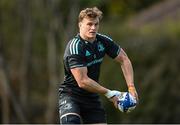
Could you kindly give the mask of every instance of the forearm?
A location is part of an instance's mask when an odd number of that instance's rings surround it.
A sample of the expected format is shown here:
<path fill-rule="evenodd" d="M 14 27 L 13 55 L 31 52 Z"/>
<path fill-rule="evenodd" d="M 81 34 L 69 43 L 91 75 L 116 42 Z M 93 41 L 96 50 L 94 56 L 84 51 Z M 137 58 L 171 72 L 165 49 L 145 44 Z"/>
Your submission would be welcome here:
<path fill-rule="evenodd" d="M 80 85 L 80 87 L 88 91 L 96 93 L 103 94 L 107 93 L 108 89 L 102 86 L 95 81 L 90 78 L 87 78 L 82 81 L 81 82 L 79 85 Z"/>
<path fill-rule="evenodd" d="M 124 76 L 126 81 L 127 86 L 133 86 L 134 84 L 134 77 L 133 68 L 131 63 L 129 59 L 128 58 L 122 62 L 121 66 L 123 73 Z"/>
<path fill-rule="evenodd" d="M 116 91 L 112 91 L 104 87 L 99 84 L 94 80 L 89 77 L 88 78 L 87 71 L 87 67 L 79 67 L 81 68 L 77 68 L 71 69 L 71 71 L 74 76 L 75 80 L 76 80 L 79 87 L 90 92 L 101 94 L 104 94 L 107 98 L 111 98 L 112 97 L 116 94 L 118 93 Z"/>
<path fill-rule="evenodd" d="M 131 86 L 134 85 L 134 77 L 133 68 L 131 62 L 128 57 L 124 50 L 121 48 L 121 50 L 119 54 L 115 59 L 121 66 L 121 68 L 123 72 L 123 74 L 125 78 L 127 86 Z"/>
<path fill-rule="evenodd" d="M 136 91 L 136 89 L 134 85 L 134 77 L 133 68 L 131 63 L 129 59 L 127 59 L 129 58 L 125 59 L 121 65 L 122 70 L 126 81 L 126 83 L 128 87 L 128 91 L 135 97 L 136 97 L 137 102 L 138 100 L 138 95 Z"/>

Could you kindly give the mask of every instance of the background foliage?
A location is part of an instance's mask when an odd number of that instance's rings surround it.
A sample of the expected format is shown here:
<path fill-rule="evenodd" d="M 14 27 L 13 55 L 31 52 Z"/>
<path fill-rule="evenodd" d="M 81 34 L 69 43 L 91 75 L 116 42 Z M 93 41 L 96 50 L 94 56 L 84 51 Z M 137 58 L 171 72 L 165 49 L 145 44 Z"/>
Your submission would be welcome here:
<path fill-rule="evenodd" d="M 179 97 L 180 97 L 179 91 L 180 85 L 179 71 L 180 59 L 179 53 L 180 45 L 180 25 L 178 19 L 165 19 L 158 23 L 156 21 L 152 23 L 144 23 L 140 26 L 135 25 L 134 27 L 130 26 L 129 20 L 133 21 L 134 18 L 138 17 L 138 14 L 146 10 L 155 5 L 163 5 L 160 7 L 164 9 L 163 4 L 164 0 L 114 0 L 110 1 L 100 0 L 40 0 L 15 0 L 11 1 L 5 0 L 1 0 L 0 3 L 0 107 L 0 123 L 59 123 L 58 114 L 58 86 L 63 79 L 63 74 L 62 57 L 67 41 L 78 32 L 77 23 L 77 17 L 80 10 L 87 7 L 98 6 L 104 13 L 104 17 L 101 23 L 100 32 L 111 36 L 127 53 L 133 64 L 135 75 L 135 83 L 140 99 L 140 103 L 134 111 L 128 114 L 124 114 L 113 107 L 112 103 L 102 96 L 102 100 L 108 115 L 108 123 L 180 123 L 178 117 L 180 114 Z M 117 89 L 121 91 L 128 91 L 119 65 L 110 58 L 105 57 L 101 70 L 101 75 L 100 80 L 103 85 L 111 89 Z"/>

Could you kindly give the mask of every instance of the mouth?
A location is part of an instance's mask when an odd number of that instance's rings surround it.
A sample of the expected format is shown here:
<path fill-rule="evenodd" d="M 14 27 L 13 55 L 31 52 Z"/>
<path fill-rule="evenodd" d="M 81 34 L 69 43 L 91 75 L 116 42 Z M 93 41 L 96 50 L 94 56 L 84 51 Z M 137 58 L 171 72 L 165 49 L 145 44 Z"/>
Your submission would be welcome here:
<path fill-rule="evenodd" d="M 91 34 L 96 34 L 96 32 L 88 32 Z"/>

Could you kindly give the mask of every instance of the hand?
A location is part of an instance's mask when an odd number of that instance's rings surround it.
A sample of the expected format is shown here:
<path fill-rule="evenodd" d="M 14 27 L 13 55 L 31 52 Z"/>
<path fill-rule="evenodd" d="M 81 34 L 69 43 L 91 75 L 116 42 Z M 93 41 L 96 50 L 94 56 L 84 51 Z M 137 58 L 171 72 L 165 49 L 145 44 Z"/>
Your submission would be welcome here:
<path fill-rule="evenodd" d="M 136 91 L 136 88 L 133 86 L 129 86 L 128 89 L 129 93 L 136 98 L 137 104 L 139 102 L 138 95 Z"/>
<path fill-rule="evenodd" d="M 120 92 L 116 90 L 111 90 L 113 91 L 109 90 L 108 91 L 105 95 L 111 102 L 113 102 L 114 105 L 117 109 L 118 107 L 118 103 L 117 105 L 118 99 L 118 97 L 116 96 L 120 95 L 121 92 Z"/>
<path fill-rule="evenodd" d="M 109 99 L 111 100 L 109 101 L 113 102 L 114 106 L 116 107 L 114 108 L 118 108 L 118 106 L 117 101 L 118 103 L 118 98 L 119 97 L 115 96 Z"/>

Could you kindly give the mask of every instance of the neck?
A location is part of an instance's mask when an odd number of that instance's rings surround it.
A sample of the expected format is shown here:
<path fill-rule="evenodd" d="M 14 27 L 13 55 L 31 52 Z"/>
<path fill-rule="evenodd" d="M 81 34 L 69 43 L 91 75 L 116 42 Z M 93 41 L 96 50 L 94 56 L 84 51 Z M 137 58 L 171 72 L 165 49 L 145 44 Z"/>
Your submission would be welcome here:
<path fill-rule="evenodd" d="M 90 38 L 86 37 L 82 34 L 80 32 L 80 36 L 82 39 L 92 43 L 94 42 L 96 38 L 94 37 L 95 38 Z"/>

